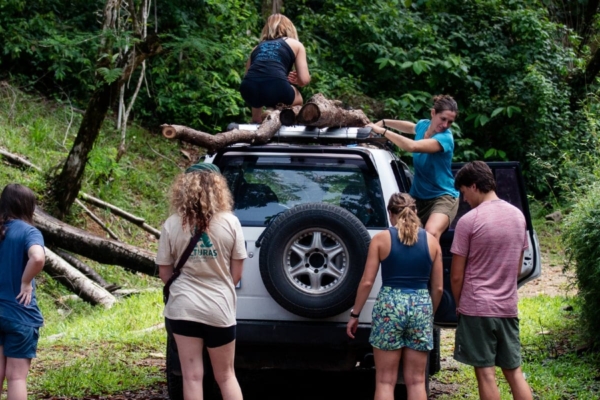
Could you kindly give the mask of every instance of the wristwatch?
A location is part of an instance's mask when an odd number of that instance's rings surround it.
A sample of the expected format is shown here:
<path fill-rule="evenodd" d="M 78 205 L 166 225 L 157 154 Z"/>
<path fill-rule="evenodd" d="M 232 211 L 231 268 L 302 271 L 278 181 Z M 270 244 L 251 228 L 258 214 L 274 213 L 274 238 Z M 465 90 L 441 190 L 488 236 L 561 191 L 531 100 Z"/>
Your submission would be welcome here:
<path fill-rule="evenodd" d="M 353 318 L 357 318 L 357 319 L 359 318 L 359 314 L 354 314 L 353 312 L 353 308 L 350 312 L 350 317 Z"/>

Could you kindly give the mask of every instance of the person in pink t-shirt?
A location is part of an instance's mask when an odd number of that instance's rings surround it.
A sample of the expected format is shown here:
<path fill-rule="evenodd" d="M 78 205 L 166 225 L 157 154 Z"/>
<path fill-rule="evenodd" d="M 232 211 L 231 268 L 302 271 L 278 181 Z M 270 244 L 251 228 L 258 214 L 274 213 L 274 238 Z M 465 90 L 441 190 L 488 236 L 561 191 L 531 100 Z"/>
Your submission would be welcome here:
<path fill-rule="evenodd" d="M 454 357 L 457 361 L 474 366 L 480 398 L 484 400 L 500 400 L 500 394 L 496 383 L 495 366 L 500 367 L 510 386 L 514 400 L 532 400 L 532 394 L 521 370 L 521 359 L 519 334 L 517 280 L 523 261 L 523 252 L 528 246 L 525 218 L 520 210 L 497 196 L 495 190 L 496 186 L 492 170 L 483 161 L 473 161 L 460 168 L 455 178 L 455 186 L 472 209 L 458 221 L 451 249 L 453 256 L 451 270 L 452 291 L 457 304 L 458 324 L 456 331 Z"/>

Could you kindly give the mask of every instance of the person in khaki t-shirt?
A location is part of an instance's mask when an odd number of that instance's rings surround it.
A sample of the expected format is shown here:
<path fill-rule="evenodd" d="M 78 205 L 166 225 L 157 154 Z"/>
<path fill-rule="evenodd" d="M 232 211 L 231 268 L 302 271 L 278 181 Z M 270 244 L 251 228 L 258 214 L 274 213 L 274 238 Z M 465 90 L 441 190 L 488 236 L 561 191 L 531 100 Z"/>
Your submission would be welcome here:
<path fill-rule="evenodd" d="M 178 347 L 182 370 L 184 398 L 188 400 L 202 400 L 203 359 L 202 354 L 203 346 L 207 347 L 214 373 L 224 400 L 239 400 L 243 398 L 233 367 L 236 329 L 236 296 L 235 287 L 241 278 L 244 260 L 247 256 L 240 222 L 232 213 L 232 198 L 225 179 L 218 171 L 218 167 L 200 162 L 175 179 L 171 192 L 171 206 L 174 212 L 163 225 L 156 258 L 160 277 L 166 284 L 173 275 L 173 270 L 195 232 L 202 232 L 197 244 L 169 289 L 169 298 L 164 310 L 164 315 Z"/>
<path fill-rule="evenodd" d="M 507 202 L 498 198 L 495 192 L 496 184 L 491 169 L 482 160 L 465 164 L 456 174 L 455 185 L 472 209 L 458 221 L 451 249 L 453 256 L 451 268 L 451 280 L 452 292 L 457 305 L 458 321 L 455 340 L 454 359 L 474 367 L 479 389 L 479 395 L 482 400 L 501 400 L 495 377 L 495 366 L 500 367 L 510 387 L 514 400 L 532 400 L 532 394 L 521 370 L 521 361 L 517 299 L 517 281 L 523 262 L 523 252 L 528 246 L 526 221 L 521 211 Z"/>

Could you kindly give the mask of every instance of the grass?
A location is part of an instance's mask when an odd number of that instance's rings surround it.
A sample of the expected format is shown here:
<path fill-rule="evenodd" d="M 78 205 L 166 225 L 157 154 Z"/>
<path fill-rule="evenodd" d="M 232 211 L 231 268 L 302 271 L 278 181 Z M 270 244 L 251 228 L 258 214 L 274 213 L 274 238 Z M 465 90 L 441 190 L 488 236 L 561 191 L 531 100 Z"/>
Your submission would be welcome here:
<path fill-rule="evenodd" d="M 39 303 L 45 318 L 45 325 L 41 330 L 38 358 L 33 362 L 29 383 L 32 399 L 53 396 L 64 398 L 76 398 L 122 392 L 151 386 L 164 381 L 164 359 L 165 335 L 162 327 L 162 302 L 158 279 L 112 266 L 88 261 L 107 281 L 129 288 L 148 289 L 140 294 L 121 299 L 110 311 L 87 304 L 65 296 L 71 294 L 44 273 L 38 279 Z M 598 355 L 577 350 L 583 345 L 577 323 L 578 308 L 573 298 L 539 296 L 521 300 L 519 305 L 523 348 L 524 372 L 538 399 L 594 399 L 600 397 Z M 190 163 L 179 152 L 179 143 L 168 141 L 157 134 L 132 126 L 128 132 L 128 152 L 118 164 L 113 161 L 120 137 L 107 119 L 86 172 L 82 190 L 147 219 L 147 223 L 157 228 L 168 215 L 167 192 L 173 177 Z M 45 174 L 0 163 L 0 187 L 12 181 L 28 185 L 38 193 L 43 205 L 46 174 L 51 174 L 66 156 L 75 135 L 81 116 L 64 107 L 35 96 L 0 85 L 0 147 L 27 158 L 44 170 Z M 544 216 L 550 212 L 537 202 L 532 202 L 531 210 L 546 262 L 557 269 L 565 265 L 559 225 L 546 222 Z M 457 364 L 455 368 L 447 368 L 435 376 L 436 380 L 453 384 L 453 392 L 437 399 L 478 399 L 475 377 L 472 368 Z M 87 205 L 98 215 L 126 242 L 155 252 L 156 239 L 138 227 L 121 220 L 104 211 Z M 106 235 L 75 206 L 68 220 L 72 225 Z M 499 382 L 503 399 L 511 399 L 507 384 L 500 377 Z M 442 349 L 444 355 L 451 358 L 451 345 Z M 70 117 L 74 118 L 71 128 L 66 130 Z M 573 311 L 566 310 L 565 306 L 573 306 Z"/>
<path fill-rule="evenodd" d="M 43 273 L 37 278 L 39 303 L 45 319 L 45 326 L 41 328 L 38 355 L 32 364 L 29 386 L 34 399 L 49 396 L 74 397 L 112 393 L 146 387 L 163 380 L 165 336 L 163 327 L 161 284 L 157 278 L 138 273 L 131 273 L 118 266 L 106 265 L 83 259 L 108 281 L 122 287 L 147 290 L 120 300 L 110 311 L 67 297 L 70 293 L 55 281 Z M 168 215 L 168 189 L 175 176 L 191 162 L 182 156 L 179 143 L 166 140 L 160 135 L 133 125 L 128 128 L 127 152 L 118 164 L 114 161 L 120 137 L 109 117 L 93 150 L 84 177 L 82 191 L 97 197 L 144 218 L 149 225 L 158 228 Z M 2 84 L 0 88 L 0 148 L 25 158 L 42 169 L 43 173 L 2 162 L 0 166 L 0 188 L 13 181 L 32 187 L 43 208 L 46 178 L 56 171 L 66 157 L 74 139 L 82 116 L 58 104 Z M 146 231 L 105 211 L 86 204 L 125 242 L 152 251 L 156 250 L 157 240 Z M 75 204 L 66 222 L 106 237 L 106 233 Z M 72 117 L 72 126 L 67 129 Z"/>

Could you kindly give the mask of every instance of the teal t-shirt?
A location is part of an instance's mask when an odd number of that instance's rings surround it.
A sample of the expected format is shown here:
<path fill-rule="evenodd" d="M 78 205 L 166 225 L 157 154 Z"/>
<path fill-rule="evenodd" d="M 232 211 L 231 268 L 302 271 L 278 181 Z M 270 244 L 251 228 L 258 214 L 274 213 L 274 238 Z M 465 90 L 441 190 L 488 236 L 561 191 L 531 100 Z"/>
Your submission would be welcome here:
<path fill-rule="evenodd" d="M 454 144 L 452 133 L 448 128 L 446 131 L 435 134 L 431 138 L 437 140 L 444 151 L 433 153 L 413 153 L 413 160 L 414 172 L 413 183 L 410 190 L 410 195 L 416 199 L 427 200 L 439 197 L 443 195 L 449 195 L 457 198 L 460 194 L 454 187 L 454 179 L 451 169 L 451 164 L 453 156 Z M 422 140 L 430 124 L 431 120 L 421 120 L 417 122 L 415 129 L 415 140 Z"/>

